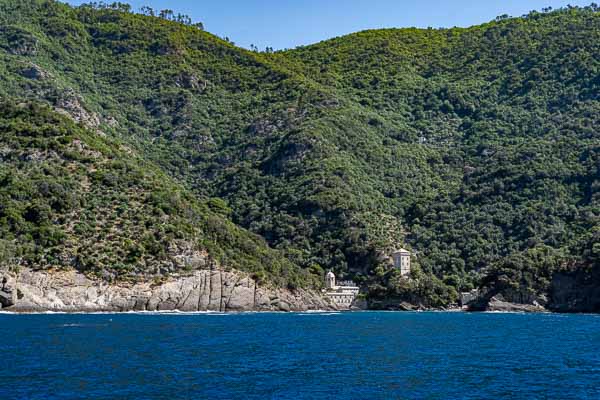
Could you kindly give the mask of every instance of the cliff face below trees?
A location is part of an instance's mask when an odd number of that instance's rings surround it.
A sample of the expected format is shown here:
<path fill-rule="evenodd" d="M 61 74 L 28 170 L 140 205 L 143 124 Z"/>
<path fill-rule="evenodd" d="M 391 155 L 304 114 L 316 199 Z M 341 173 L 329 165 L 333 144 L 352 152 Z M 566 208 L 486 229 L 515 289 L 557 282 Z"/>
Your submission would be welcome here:
<path fill-rule="evenodd" d="M 335 306 L 315 292 L 300 289 L 292 291 L 286 289 L 265 287 L 260 286 L 246 274 L 237 271 L 207 270 L 195 271 L 188 276 L 174 277 L 162 282 L 122 283 L 109 283 L 91 279 L 74 270 L 58 271 L 35 271 L 23 268 L 18 273 L 0 272 L 0 308 L 6 311 L 26 312 L 47 311 L 67 312 L 128 311 L 171 311 L 176 310 L 189 312 L 198 311 L 298 311 L 335 309 Z"/>

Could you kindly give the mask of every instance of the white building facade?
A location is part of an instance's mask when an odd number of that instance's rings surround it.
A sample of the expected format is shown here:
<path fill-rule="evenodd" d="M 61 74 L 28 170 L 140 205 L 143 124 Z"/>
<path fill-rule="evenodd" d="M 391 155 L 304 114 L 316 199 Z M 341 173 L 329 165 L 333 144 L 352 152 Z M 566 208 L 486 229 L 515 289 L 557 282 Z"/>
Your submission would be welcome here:
<path fill-rule="evenodd" d="M 353 281 L 341 281 L 336 284 L 336 278 L 334 273 L 330 271 L 325 275 L 325 296 L 329 297 L 336 306 L 341 309 L 348 309 L 351 307 L 359 292 L 359 287 L 355 285 Z"/>

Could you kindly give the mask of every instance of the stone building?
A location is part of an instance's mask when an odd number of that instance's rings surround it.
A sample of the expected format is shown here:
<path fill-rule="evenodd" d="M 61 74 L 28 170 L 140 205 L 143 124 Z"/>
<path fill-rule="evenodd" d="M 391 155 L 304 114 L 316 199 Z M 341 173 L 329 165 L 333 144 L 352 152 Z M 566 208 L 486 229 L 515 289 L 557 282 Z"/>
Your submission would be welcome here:
<path fill-rule="evenodd" d="M 353 282 L 348 280 L 346 281 L 341 281 L 336 284 L 336 278 L 333 272 L 329 271 L 325 277 L 325 285 L 326 289 L 324 289 L 325 296 L 331 299 L 336 306 L 341 309 L 349 309 L 352 305 L 359 292 L 359 287 Z"/>
<path fill-rule="evenodd" d="M 464 309 L 468 308 L 469 304 L 476 301 L 479 297 L 480 293 L 478 289 L 472 289 L 472 290 L 468 292 L 464 292 L 460 293 L 459 301 L 459 305 Z"/>
<path fill-rule="evenodd" d="M 402 276 L 406 276 L 410 274 L 411 270 L 411 254 L 408 250 L 401 248 L 402 249 L 392 252 L 392 256 L 394 267 L 400 270 Z"/>

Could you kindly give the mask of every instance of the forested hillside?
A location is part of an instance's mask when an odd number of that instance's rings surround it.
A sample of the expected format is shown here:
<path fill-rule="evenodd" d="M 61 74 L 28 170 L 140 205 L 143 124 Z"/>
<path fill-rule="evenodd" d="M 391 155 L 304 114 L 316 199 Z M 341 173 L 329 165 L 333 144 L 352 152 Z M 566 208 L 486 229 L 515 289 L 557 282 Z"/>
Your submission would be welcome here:
<path fill-rule="evenodd" d="M 362 283 L 374 297 L 420 297 L 432 306 L 454 303 L 457 292 L 481 285 L 533 295 L 550 292 L 553 273 L 574 270 L 591 274 L 600 262 L 599 182 L 600 146 L 600 13 L 596 6 L 533 13 L 519 18 L 501 18 L 484 25 L 463 29 L 391 29 L 366 31 L 291 50 L 263 53 L 244 50 L 203 30 L 188 20 L 137 14 L 124 5 L 71 7 L 49 0 L 0 0 L 0 95 L 12 103 L 46 103 L 45 115 L 66 114 L 83 126 L 68 125 L 91 140 L 125 147 L 136 155 L 136 173 L 160 176 L 148 191 L 162 193 L 167 204 L 173 192 L 197 207 L 203 218 L 186 218 L 187 204 L 170 211 L 177 222 L 172 233 L 209 247 L 205 238 L 206 218 L 214 218 L 252 248 L 228 239 L 218 241 L 216 254 L 231 254 L 220 261 L 238 266 L 248 254 L 268 254 L 270 267 L 255 255 L 249 268 L 297 286 L 320 278 L 326 268 Z M 50 266 L 69 247 L 62 242 L 45 242 L 62 225 L 58 217 L 47 219 L 48 232 L 33 232 L 36 221 L 27 221 L 27 209 L 37 201 L 32 193 L 19 202 L 14 185 L 5 177 L 0 193 L 20 206 L 0 209 L 5 252 L 9 256 L 15 244 L 30 246 L 21 262 Z M 152 263 L 129 257 L 121 244 L 107 243 L 115 257 L 108 262 L 91 255 L 78 267 L 102 270 L 113 264 L 140 271 Z M 402 280 L 388 266 L 384 256 L 401 245 L 414 251 L 415 280 Z M 91 182 L 90 200 L 105 208 L 112 192 L 103 190 L 103 179 Z M 14 176 L 16 158 L 29 175 L 31 159 L 1 156 L 6 177 Z M 147 257 L 168 258 L 168 241 L 158 241 Z M 39 140 L 19 140 L 21 152 L 39 152 Z M 14 154 L 12 127 L 2 137 L 3 152 Z M 53 163 L 45 169 L 63 179 L 78 180 Z M 147 219 L 162 206 L 151 204 L 133 214 Z M 91 240 L 92 235 L 67 231 L 74 240 Z M 3 113 L 4 126 L 13 125 L 14 111 Z M 272 249 L 224 218 L 262 237 Z M 11 225 L 12 218 L 25 219 L 23 232 Z M 146 231 L 129 237 L 137 247 Z M 125 153 L 113 154 L 123 162 L 133 163 Z M 53 258 L 34 256 L 51 248 Z M 135 198 L 122 198 L 119 205 L 135 203 Z M 27 129 L 35 133 L 38 120 Z"/>
<path fill-rule="evenodd" d="M 38 268 L 57 268 L 72 267 L 108 280 L 121 279 L 137 280 L 150 278 L 159 279 L 165 275 L 212 267 L 235 268 L 253 273 L 255 278 L 293 287 L 310 283 L 305 274 L 275 251 L 268 249 L 264 240 L 235 226 L 226 219 L 226 207 L 217 199 L 201 202 L 155 167 L 141 159 L 133 150 L 122 143 L 90 132 L 44 105 L 5 102 L 0 104 L 0 235 L 0 262 L 14 267 L 22 265 Z"/>

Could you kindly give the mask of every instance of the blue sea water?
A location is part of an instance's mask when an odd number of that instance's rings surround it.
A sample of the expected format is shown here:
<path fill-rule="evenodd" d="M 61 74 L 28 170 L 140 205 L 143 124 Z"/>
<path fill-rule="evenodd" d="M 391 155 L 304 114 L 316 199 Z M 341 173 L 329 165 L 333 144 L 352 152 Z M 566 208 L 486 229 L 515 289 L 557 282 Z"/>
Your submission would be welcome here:
<path fill-rule="evenodd" d="M 600 399 L 600 315 L 422 313 L 360 312 L 340 313 L 147 314 L 50 314 L 22 315 L 0 314 L 0 399 L 7 399 L 421 399 Z"/>

